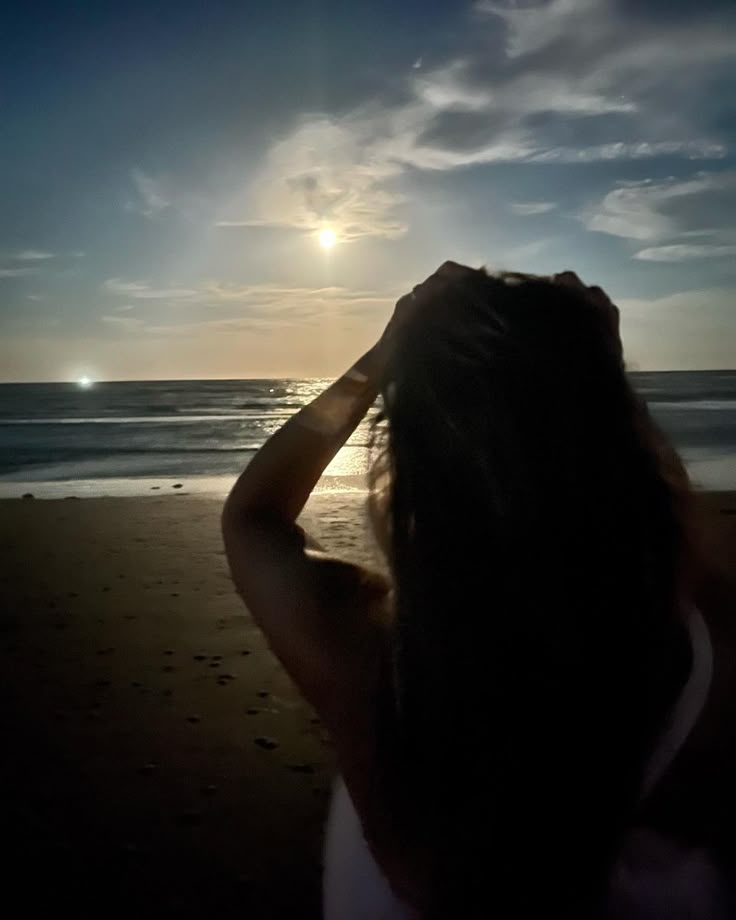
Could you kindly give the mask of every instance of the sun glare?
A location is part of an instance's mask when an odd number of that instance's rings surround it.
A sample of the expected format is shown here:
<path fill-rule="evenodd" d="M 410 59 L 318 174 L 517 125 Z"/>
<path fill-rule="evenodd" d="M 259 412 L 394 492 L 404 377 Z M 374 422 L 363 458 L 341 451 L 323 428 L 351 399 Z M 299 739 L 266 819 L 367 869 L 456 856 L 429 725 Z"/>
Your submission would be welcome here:
<path fill-rule="evenodd" d="M 321 247 L 326 250 L 330 249 L 335 245 L 337 238 L 335 231 L 332 228 L 326 227 L 319 232 L 319 242 Z"/>
<path fill-rule="evenodd" d="M 89 388 L 92 384 L 92 380 L 86 376 L 81 376 L 77 381 L 78 386 L 82 388 Z"/>

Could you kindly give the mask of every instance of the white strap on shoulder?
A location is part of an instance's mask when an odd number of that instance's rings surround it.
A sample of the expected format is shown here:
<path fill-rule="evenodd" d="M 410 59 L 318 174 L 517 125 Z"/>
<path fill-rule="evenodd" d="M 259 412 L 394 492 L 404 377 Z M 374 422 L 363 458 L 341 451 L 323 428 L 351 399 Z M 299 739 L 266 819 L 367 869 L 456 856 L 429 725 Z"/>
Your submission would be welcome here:
<path fill-rule="evenodd" d="M 708 628 L 699 610 L 693 605 L 689 605 L 686 614 L 686 622 L 690 636 L 693 653 L 693 661 L 691 673 L 674 708 L 647 767 L 640 797 L 640 802 L 648 795 L 670 765 L 688 737 L 703 709 L 710 689 L 713 673 L 713 650 Z"/>

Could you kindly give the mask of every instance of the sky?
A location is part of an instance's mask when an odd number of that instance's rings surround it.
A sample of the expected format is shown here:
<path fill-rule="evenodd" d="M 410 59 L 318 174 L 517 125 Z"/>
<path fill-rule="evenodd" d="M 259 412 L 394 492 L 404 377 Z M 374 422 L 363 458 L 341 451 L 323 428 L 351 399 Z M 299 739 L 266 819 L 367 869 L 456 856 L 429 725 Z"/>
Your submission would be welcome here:
<path fill-rule="evenodd" d="M 736 7 L 731 0 L 484 0 L 469 4 L 458 0 L 293 0 L 289 3 L 219 2 L 11 3 L 4 8 L 0 87 L 0 381 L 24 381 L 332 376 L 347 368 L 380 335 L 396 299 L 446 260 L 545 274 L 572 268 L 588 283 L 602 285 L 620 307 L 628 366 L 644 370 L 736 367 Z"/>

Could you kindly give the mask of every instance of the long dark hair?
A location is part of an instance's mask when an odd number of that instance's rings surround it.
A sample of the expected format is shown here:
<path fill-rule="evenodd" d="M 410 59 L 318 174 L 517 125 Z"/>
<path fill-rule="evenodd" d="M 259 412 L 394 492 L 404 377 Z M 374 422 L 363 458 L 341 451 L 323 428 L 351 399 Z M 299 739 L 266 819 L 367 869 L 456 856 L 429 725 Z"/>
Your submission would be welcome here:
<path fill-rule="evenodd" d="M 381 449 L 373 469 L 374 490 L 387 473 L 383 527 L 396 598 L 390 705 L 383 714 L 379 754 L 384 794 L 397 837 L 422 868 L 426 917 L 556 917 L 579 920 L 598 917 L 605 903 L 608 875 L 637 806 L 646 761 L 690 667 L 689 646 L 677 607 L 688 544 L 683 516 L 689 488 L 687 478 L 627 379 L 618 336 L 585 293 L 538 276 L 494 275 L 469 268 L 444 285 L 395 335 L 375 433 Z"/>

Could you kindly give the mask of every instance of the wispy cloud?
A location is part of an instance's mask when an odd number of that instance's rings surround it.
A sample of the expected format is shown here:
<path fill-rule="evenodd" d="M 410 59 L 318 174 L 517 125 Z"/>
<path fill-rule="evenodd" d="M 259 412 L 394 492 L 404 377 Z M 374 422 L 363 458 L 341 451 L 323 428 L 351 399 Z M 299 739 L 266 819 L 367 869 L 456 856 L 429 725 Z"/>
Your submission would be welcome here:
<path fill-rule="evenodd" d="M 17 252 L 12 255 L 12 258 L 19 261 L 41 261 L 54 258 L 55 254 L 50 252 L 33 249 L 26 249 Z"/>
<path fill-rule="evenodd" d="M 641 18 L 634 26 L 614 0 L 552 0 L 519 6 L 485 2 L 475 6 L 473 34 L 464 50 L 433 68 L 410 69 L 395 103 L 374 101 L 338 117 L 308 115 L 272 146 L 254 180 L 248 214 L 220 214 L 219 226 L 289 226 L 303 230 L 313 230 L 325 221 L 335 225 L 346 237 L 401 235 L 408 225 L 398 182 L 408 169 L 451 171 L 468 166 L 504 162 L 571 163 L 652 158 L 665 155 L 689 158 L 722 158 L 726 152 L 722 137 L 703 117 L 702 96 L 714 71 L 736 58 L 736 29 L 712 15 L 683 24 L 674 18 L 655 22 Z"/>
<path fill-rule="evenodd" d="M 144 281 L 125 281 L 115 278 L 104 281 L 101 288 L 107 293 L 141 300 L 190 300 L 199 296 L 198 289 L 179 287 L 156 287 Z"/>
<path fill-rule="evenodd" d="M 389 305 L 398 297 L 398 293 L 389 294 L 367 290 L 354 290 L 339 286 L 329 286 L 318 288 L 294 287 L 272 284 L 233 286 L 211 284 L 204 290 L 204 296 L 214 305 L 234 305 L 246 309 L 251 316 L 258 315 L 269 321 L 278 316 L 287 317 L 291 320 L 310 318 L 323 318 L 335 313 L 355 315 Z"/>
<path fill-rule="evenodd" d="M 515 202 L 510 204 L 509 209 L 514 215 L 523 217 L 541 215 L 549 212 L 553 210 L 557 207 L 556 203 L 550 202 Z"/>
<path fill-rule="evenodd" d="M 133 189 L 133 197 L 126 202 L 125 206 L 127 210 L 134 211 L 148 217 L 155 217 L 168 208 L 172 203 L 163 190 L 161 181 L 152 177 L 139 169 L 132 169 L 131 174 Z"/>
<path fill-rule="evenodd" d="M 99 318 L 102 322 L 130 332 L 169 333 L 178 334 L 201 327 L 213 329 L 228 329 L 239 323 L 251 328 L 262 325 L 266 328 L 273 328 L 319 322 L 336 317 L 369 317 L 383 309 L 388 311 L 400 292 L 385 293 L 367 290 L 354 290 L 339 286 L 330 286 L 318 288 L 292 287 L 275 284 L 233 285 L 210 282 L 196 289 L 178 288 L 157 288 L 145 282 L 125 282 L 113 278 L 102 286 L 110 294 L 142 301 L 148 300 L 167 301 L 184 305 L 196 304 L 209 312 L 193 323 L 172 322 L 166 326 L 132 317 L 107 314 Z M 115 313 L 135 309 L 129 304 L 115 308 Z M 220 308 L 218 316 L 212 317 L 211 308 Z M 223 311 L 232 315 L 222 316 Z"/>
<path fill-rule="evenodd" d="M 37 274 L 37 269 L 24 267 L 16 267 L 14 268 L 0 268 L 0 279 L 5 278 L 14 278 L 25 277 Z"/>
<path fill-rule="evenodd" d="M 39 264 L 54 257 L 53 253 L 32 249 L 26 249 L 5 254 L 5 261 L 10 262 L 10 265 L 0 266 L 0 279 L 22 278 L 40 274 Z M 14 264 L 18 262 L 31 264 L 20 265 Z"/>
<path fill-rule="evenodd" d="M 674 263 L 683 261 L 730 257 L 736 256 L 736 244 L 726 245 L 715 245 L 672 244 L 663 246 L 646 248 L 635 253 L 634 258 L 644 261 Z"/>
<path fill-rule="evenodd" d="M 663 244 L 645 248 L 635 253 L 635 258 L 645 261 L 678 262 L 686 260 L 733 256 L 736 246 L 736 169 L 717 172 L 700 171 L 689 178 L 641 181 L 621 183 L 597 204 L 581 216 L 588 229 L 637 241 Z"/>
<path fill-rule="evenodd" d="M 253 186 L 252 199 L 253 215 L 242 219 L 222 217 L 216 224 L 221 227 L 276 227 L 312 231 L 328 223 L 337 227 L 342 239 L 354 239 L 367 236 L 394 238 L 406 232 L 406 224 L 399 212 L 404 199 L 389 183 L 400 174 L 402 168 L 385 157 L 378 157 L 370 138 L 370 121 L 357 118 L 337 122 L 325 117 L 308 118 L 288 136 L 271 148 Z"/>
<path fill-rule="evenodd" d="M 109 315 L 104 315 L 100 317 L 100 321 L 106 325 L 114 329 L 126 332 L 131 332 L 142 331 L 145 327 L 145 322 L 141 319 L 133 317 L 128 317 Z"/>
<path fill-rule="evenodd" d="M 645 180 L 638 182 L 622 182 L 582 217 L 589 229 L 632 239 L 649 240 L 670 238 L 687 232 L 712 233 L 733 227 L 735 222 L 733 216 L 736 203 L 736 170 L 725 170 L 718 172 L 701 171 L 686 179 Z M 718 228 L 712 227 L 715 219 Z"/>

